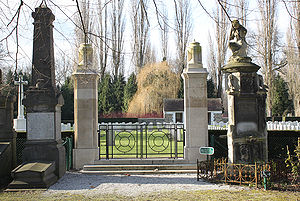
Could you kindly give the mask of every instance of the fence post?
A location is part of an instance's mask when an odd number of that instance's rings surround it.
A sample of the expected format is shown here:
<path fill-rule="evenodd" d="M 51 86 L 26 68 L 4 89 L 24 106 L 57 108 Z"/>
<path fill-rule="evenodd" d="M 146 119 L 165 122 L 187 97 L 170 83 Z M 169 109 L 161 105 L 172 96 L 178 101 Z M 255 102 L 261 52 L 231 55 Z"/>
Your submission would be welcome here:
<path fill-rule="evenodd" d="M 178 143 L 177 145 L 178 141 L 177 143 L 178 139 L 178 138 L 177 134 L 178 136 L 177 131 L 177 123 L 175 123 L 174 126 L 174 134 L 175 148 L 175 158 L 178 158 Z M 197 160 L 198 162 L 198 159 Z"/>
<path fill-rule="evenodd" d="M 228 164 L 224 163 L 224 175 L 225 183 L 227 183 L 227 165 Z"/>
<path fill-rule="evenodd" d="M 197 181 L 199 181 L 199 162 L 197 158 Z"/>
<path fill-rule="evenodd" d="M 257 189 L 258 184 L 258 180 L 257 169 L 257 164 L 255 161 L 255 185 Z"/>
<path fill-rule="evenodd" d="M 109 157 L 109 133 L 108 135 L 109 131 L 109 128 L 107 123 L 106 126 L 105 132 L 106 142 L 106 158 L 108 161 Z"/>

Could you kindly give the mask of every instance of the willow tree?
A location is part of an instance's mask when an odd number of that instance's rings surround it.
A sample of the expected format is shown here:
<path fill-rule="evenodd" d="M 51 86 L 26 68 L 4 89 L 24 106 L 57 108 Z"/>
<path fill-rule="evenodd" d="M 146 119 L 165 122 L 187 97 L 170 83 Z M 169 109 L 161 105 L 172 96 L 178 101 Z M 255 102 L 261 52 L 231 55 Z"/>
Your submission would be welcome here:
<path fill-rule="evenodd" d="M 137 91 L 134 96 L 132 100 L 129 104 L 128 110 L 128 114 L 140 115 L 151 114 L 161 114 L 163 110 L 163 99 L 168 98 L 176 98 L 177 96 L 178 90 L 180 86 L 180 81 L 178 75 L 171 70 L 171 68 L 166 61 L 161 62 L 153 64 L 148 64 L 142 68 L 137 76 L 137 80 L 138 86 Z"/>

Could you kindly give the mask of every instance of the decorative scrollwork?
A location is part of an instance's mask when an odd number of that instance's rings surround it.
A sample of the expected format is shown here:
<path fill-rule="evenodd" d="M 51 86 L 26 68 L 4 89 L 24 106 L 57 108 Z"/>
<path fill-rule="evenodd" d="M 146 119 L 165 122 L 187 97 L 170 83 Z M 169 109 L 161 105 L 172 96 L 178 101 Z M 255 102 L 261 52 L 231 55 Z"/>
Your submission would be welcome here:
<path fill-rule="evenodd" d="M 169 146 L 169 141 L 170 141 L 168 136 L 165 132 L 161 131 L 153 131 L 149 136 L 148 140 L 148 144 L 151 150 L 152 150 L 159 153 L 165 151 Z"/>
<path fill-rule="evenodd" d="M 120 131 L 115 137 L 115 148 L 119 151 L 125 153 L 130 152 L 135 146 L 135 138 L 133 134 L 129 132 L 125 131 Z"/>

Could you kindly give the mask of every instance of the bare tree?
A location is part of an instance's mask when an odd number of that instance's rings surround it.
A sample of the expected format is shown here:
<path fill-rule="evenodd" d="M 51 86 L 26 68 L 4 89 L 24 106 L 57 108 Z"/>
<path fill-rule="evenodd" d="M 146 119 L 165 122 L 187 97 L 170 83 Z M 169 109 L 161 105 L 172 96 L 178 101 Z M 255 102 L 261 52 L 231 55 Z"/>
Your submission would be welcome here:
<path fill-rule="evenodd" d="M 217 66 L 216 61 L 217 63 L 216 54 L 214 43 L 212 40 L 212 37 L 210 33 L 209 32 L 208 41 L 208 50 L 207 59 L 208 69 L 209 75 L 215 84 L 217 83 Z"/>
<path fill-rule="evenodd" d="M 97 15 L 97 21 L 96 19 L 97 24 L 94 26 L 96 27 L 95 32 L 98 36 L 95 40 L 94 42 L 96 47 L 95 53 L 97 60 L 99 68 L 100 78 L 102 80 L 105 74 L 107 66 L 108 60 L 108 46 L 109 42 L 108 35 L 108 23 L 107 25 L 108 17 L 108 6 L 104 3 L 102 3 L 102 0 L 98 0 Z"/>
<path fill-rule="evenodd" d="M 177 72 L 181 73 L 185 67 L 186 65 L 186 50 L 190 37 L 190 35 L 192 31 L 191 10 L 190 4 L 190 0 L 174 0 L 175 20 L 175 31 L 176 37 L 175 37 L 177 52 Z"/>
<path fill-rule="evenodd" d="M 259 57 L 259 61 L 264 78 L 265 83 L 269 88 L 267 96 L 267 113 L 270 117 L 272 115 L 271 112 L 273 95 L 272 90 L 273 92 L 273 80 L 275 76 L 275 72 L 283 66 L 278 62 L 278 56 L 279 46 L 277 24 L 276 25 L 277 19 L 277 8 L 278 0 L 257 0 L 260 18 L 258 25 L 258 33 L 256 36 L 256 40 L 258 51 Z"/>
<path fill-rule="evenodd" d="M 217 97 L 222 97 L 223 93 L 223 86 L 222 88 L 223 80 L 222 68 L 225 64 L 228 47 L 228 31 L 230 27 L 230 22 L 224 11 L 219 5 L 215 10 L 214 17 L 216 23 L 215 26 L 215 30 L 216 50 L 216 58 L 215 56 L 216 62 L 215 60 L 216 66 L 216 74 L 217 80 L 216 84 L 217 92 Z M 229 10 L 226 3 L 228 1 L 223 1 L 224 3 L 224 9 Z"/>
<path fill-rule="evenodd" d="M 169 33 L 168 16 L 168 12 L 166 7 L 164 3 L 162 3 L 161 8 L 162 8 L 161 17 L 160 27 L 161 42 L 162 52 L 162 56 L 163 60 L 168 60 L 169 58 L 168 40 Z"/>
<path fill-rule="evenodd" d="M 235 12 L 237 16 L 237 17 L 242 25 L 245 27 L 247 27 L 247 23 L 248 9 L 249 8 L 248 1 L 246 0 L 235 0 Z"/>
<path fill-rule="evenodd" d="M 124 53 L 123 55 L 124 40 L 123 35 L 124 37 L 125 24 L 123 10 L 124 4 L 124 0 L 112 0 L 111 19 L 111 29 L 112 29 L 111 33 L 112 43 L 111 41 L 112 61 L 112 73 L 114 77 L 116 77 L 120 74 L 123 74 L 124 70 Z"/>
<path fill-rule="evenodd" d="M 300 116 L 300 74 L 299 76 L 300 68 L 300 4 L 299 0 L 294 2 L 290 3 L 289 7 L 291 11 L 292 9 L 291 16 L 292 14 L 291 19 L 290 26 L 287 32 L 287 46 L 286 51 L 287 63 L 288 63 L 283 72 L 285 79 L 287 82 L 289 87 L 289 91 L 294 104 L 295 116 Z"/>
<path fill-rule="evenodd" d="M 144 56 L 147 50 L 149 41 L 149 25 L 147 15 L 148 4 L 148 0 L 131 0 L 132 9 L 131 12 L 131 20 L 133 35 L 132 46 L 133 52 L 132 61 L 135 67 L 135 72 L 138 72 L 140 68 L 142 68 L 145 64 L 145 58 Z"/>

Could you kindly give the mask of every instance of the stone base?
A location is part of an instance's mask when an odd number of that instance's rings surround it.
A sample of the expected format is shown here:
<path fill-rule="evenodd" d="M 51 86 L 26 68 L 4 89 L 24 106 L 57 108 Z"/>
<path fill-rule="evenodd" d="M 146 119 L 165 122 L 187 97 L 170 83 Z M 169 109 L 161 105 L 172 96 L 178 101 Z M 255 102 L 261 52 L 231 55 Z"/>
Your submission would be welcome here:
<path fill-rule="evenodd" d="M 95 160 L 99 160 L 99 148 L 90 149 L 86 149 L 82 148 L 83 149 L 73 149 L 73 168 L 78 169 L 82 169 L 84 165 L 89 164 L 94 164 Z"/>
<path fill-rule="evenodd" d="M 16 132 L 26 132 L 26 119 L 14 119 L 14 128 Z"/>
<path fill-rule="evenodd" d="M 207 160 L 207 156 L 203 155 L 200 155 L 199 151 L 200 147 L 191 147 L 189 148 L 185 147 L 184 150 L 184 160 L 190 161 L 188 162 L 191 163 L 196 163 L 197 159 L 200 161 L 204 161 Z"/>
<path fill-rule="evenodd" d="M 12 177 L 15 179 L 9 184 L 8 189 L 22 189 L 41 188 L 47 188 L 53 184 L 57 181 L 57 177 L 54 173 L 55 169 L 55 162 L 34 162 L 32 163 L 25 163 L 19 166 L 12 171 Z"/>
<path fill-rule="evenodd" d="M 54 172 L 57 177 L 60 178 L 65 174 L 66 168 L 65 153 L 65 149 L 61 142 L 61 140 L 58 142 L 54 140 L 48 140 L 30 141 L 30 140 L 26 142 L 25 147 L 23 151 L 23 161 L 25 162 L 46 161 L 54 161 L 55 163 L 55 170 Z"/>

